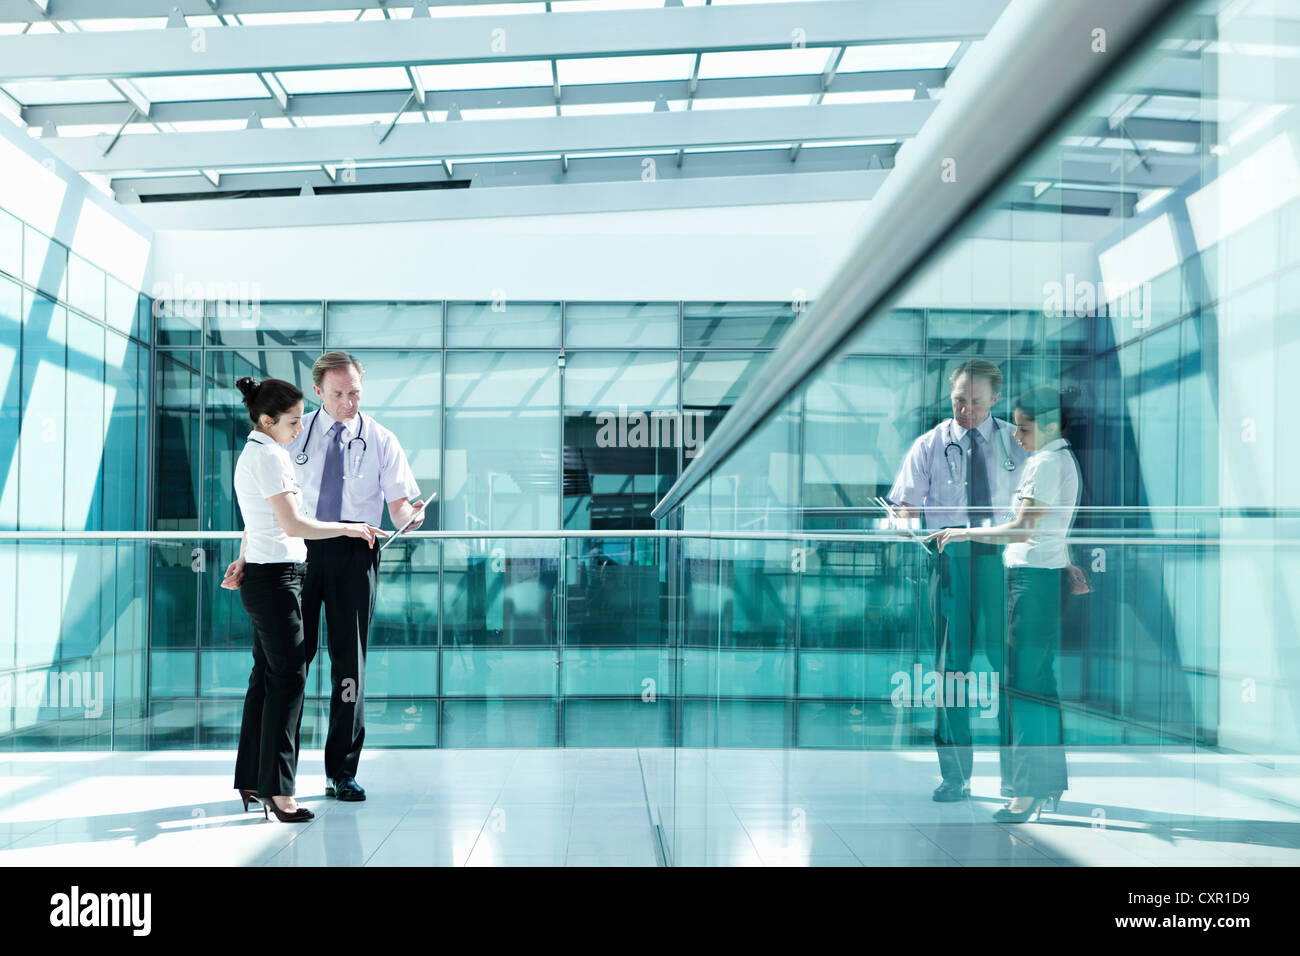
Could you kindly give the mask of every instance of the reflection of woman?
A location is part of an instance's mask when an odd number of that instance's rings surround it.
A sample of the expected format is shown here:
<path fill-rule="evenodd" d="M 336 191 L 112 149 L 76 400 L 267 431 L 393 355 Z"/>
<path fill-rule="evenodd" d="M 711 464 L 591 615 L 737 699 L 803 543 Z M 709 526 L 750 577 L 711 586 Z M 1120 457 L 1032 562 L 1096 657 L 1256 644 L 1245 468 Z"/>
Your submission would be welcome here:
<path fill-rule="evenodd" d="M 239 558 L 246 561 L 241 582 L 232 575 L 239 561 L 231 565 L 222 586 L 240 590 L 241 601 L 250 618 L 253 636 L 253 667 L 245 700 L 234 778 L 245 807 L 256 798 L 282 822 L 304 822 L 313 818 L 311 811 L 298 806 L 294 798 L 299 735 L 307 670 L 301 600 L 306 554 L 304 538 L 318 539 L 346 535 L 365 539 L 372 547 L 378 530 L 366 524 L 316 521 L 300 514 L 301 497 L 285 446 L 302 431 L 302 392 L 291 383 L 271 378 L 262 382 L 246 377 L 236 382 L 254 426 L 235 466 L 234 485 L 245 528 Z"/>
<path fill-rule="evenodd" d="M 1060 639 L 1062 578 L 1069 564 L 1066 537 L 1074 516 L 1080 485 L 1077 465 L 1068 442 L 1061 436 L 1066 426 L 1058 390 L 1046 386 L 1023 394 L 1015 407 L 1016 438 L 1031 455 L 1016 493 L 1016 515 L 1010 522 L 991 528 L 949 528 L 930 536 L 941 549 L 949 542 L 971 540 L 1007 543 L 1002 559 L 1008 573 L 1008 614 L 1005 688 L 1010 709 L 1012 802 L 994 815 L 997 821 L 1018 823 L 1037 816 L 1048 799 L 1057 799 L 1067 786 L 1067 770 L 1063 748 L 1059 698 L 1054 669 Z"/>

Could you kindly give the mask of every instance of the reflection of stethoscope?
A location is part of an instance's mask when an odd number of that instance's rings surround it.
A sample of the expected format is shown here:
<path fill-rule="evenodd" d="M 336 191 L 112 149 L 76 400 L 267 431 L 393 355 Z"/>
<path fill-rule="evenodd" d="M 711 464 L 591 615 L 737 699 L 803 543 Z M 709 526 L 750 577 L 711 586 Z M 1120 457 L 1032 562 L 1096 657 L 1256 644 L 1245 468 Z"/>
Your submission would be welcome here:
<path fill-rule="evenodd" d="M 364 420 L 358 410 L 358 429 L 357 436 L 350 440 L 347 444 L 345 452 L 345 460 L 350 462 L 351 466 L 345 473 L 345 477 L 358 477 L 367 448 L 367 444 L 362 435 Z M 303 443 L 302 450 L 294 459 L 299 466 L 308 464 L 309 458 L 306 450 L 309 446 L 313 430 L 320 413 L 319 408 L 314 414 Z M 353 447 L 356 442 L 360 442 L 360 452 L 354 454 Z"/>
<path fill-rule="evenodd" d="M 948 430 L 949 440 L 944 447 L 944 456 L 950 475 L 949 484 L 966 484 L 963 477 L 966 451 L 957 441 L 952 440 L 952 431 L 953 425 L 950 421 Z M 995 417 L 992 425 L 1001 445 L 1003 453 L 1002 468 L 1009 472 L 1016 471 L 1016 465 L 1009 452 L 1009 447 L 1004 432 Z M 954 449 L 958 457 L 954 460 L 951 453 Z"/>

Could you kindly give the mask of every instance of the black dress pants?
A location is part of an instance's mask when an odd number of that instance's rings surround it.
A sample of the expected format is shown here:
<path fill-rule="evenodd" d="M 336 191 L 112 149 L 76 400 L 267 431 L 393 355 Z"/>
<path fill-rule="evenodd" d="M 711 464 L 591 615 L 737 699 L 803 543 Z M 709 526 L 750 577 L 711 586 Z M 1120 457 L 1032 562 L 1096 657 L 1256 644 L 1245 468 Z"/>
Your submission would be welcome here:
<path fill-rule="evenodd" d="M 326 778 L 355 777 L 365 736 L 364 709 L 365 664 L 369 632 L 376 602 L 379 549 L 369 547 L 362 538 L 340 537 L 307 541 L 308 559 L 302 599 L 304 627 L 308 647 L 307 662 L 316 656 L 321 609 L 323 605 L 331 667 L 331 689 L 328 731 L 324 756 Z"/>
<path fill-rule="evenodd" d="M 1068 783 L 1059 694 L 1054 668 L 1059 650 L 1062 611 L 1061 600 L 1062 570 L 1018 567 L 1008 569 L 1008 603 L 1007 690 L 1011 721 L 1011 772 L 1014 795 L 1025 797 L 1044 796 L 1066 790 Z"/>
<path fill-rule="evenodd" d="M 305 571 L 304 563 L 247 563 L 239 593 L 253 629 L 253 665 L 245 700 L 235 768 L 235 788 L 253 790 L 263 797 L 294 795 L 307 667 L 307 645 L 304 637 L 301 592 Z"/>

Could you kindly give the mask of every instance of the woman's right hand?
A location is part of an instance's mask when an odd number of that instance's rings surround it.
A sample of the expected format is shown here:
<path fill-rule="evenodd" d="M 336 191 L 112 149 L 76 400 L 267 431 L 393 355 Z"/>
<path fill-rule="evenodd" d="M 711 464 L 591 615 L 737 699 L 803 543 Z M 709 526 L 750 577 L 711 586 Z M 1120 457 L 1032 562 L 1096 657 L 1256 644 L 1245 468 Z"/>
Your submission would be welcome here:
<path fill-rule="evenodd" d="M 377 537 L 388 537 L 388 532 L 384 531 L 379 528 L 363 523 L 344 523 L 346 537 L 347 536 L 365 539 L 369 547 L 373 548 Z"/>

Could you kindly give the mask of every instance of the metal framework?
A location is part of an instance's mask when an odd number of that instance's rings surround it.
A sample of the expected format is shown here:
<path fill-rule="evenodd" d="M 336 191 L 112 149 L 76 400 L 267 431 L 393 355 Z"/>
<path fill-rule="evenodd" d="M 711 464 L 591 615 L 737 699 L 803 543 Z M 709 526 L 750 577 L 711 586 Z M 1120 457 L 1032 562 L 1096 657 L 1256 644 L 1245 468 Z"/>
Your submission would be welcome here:
<path fill-rule="evenodd" d="M 0 109 L 40 134 L 45 146 L 159 227 L 207 228 L 248 224 L 301 224 L 870 198 L 893 169 L 895 152 L 923 129 L 967 50 L 986 36 L 1009 0 L 822 0 L 724 5 L 676 0 L 651 9 L 600 9 L 601 3 L 512 1 L 522 12 L 504 16 L 490 0 L 0 0 Z M 1173 64 L 1143 92 L 1145 100 L 1097 117 L 1094 141 L 1080 146 L 1073 169 L 1027 185 L 1027 203 L 1078 203 L 1126 216 L 1142 190 L 1177 180 L 1182 150 L 1205 141 L 1204 116 L 1171 116 L 1168 106 L 1199 91 L 1198 60 L 1189 57 L 1186 71 Z M 1087 189 L 1139 152 L 1130 192 L 1122 195 Z"/>

